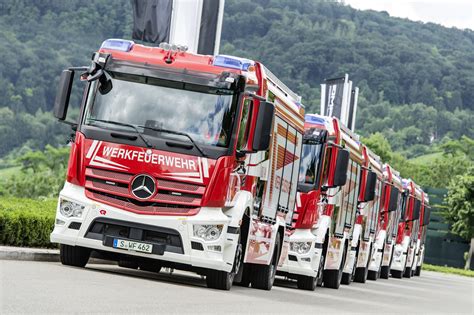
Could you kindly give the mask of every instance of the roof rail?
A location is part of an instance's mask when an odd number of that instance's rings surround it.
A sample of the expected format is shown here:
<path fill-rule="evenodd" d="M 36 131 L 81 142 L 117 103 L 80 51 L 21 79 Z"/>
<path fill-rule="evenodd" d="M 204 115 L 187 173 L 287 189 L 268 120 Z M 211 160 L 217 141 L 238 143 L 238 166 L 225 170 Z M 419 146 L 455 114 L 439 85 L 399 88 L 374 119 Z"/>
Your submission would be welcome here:
<path fill-rule="evenodd" d="M 294 102 L 300 104 L 298 105 L 303 106 L 301 103 L 301 96 L 300 96 L 294 92 L 280 80 L 267 68 L 262 64 L 262 66 L 264 70 L 268 80 L 278 88 L 283 93 L 287 96 L 291 98 Z"/>

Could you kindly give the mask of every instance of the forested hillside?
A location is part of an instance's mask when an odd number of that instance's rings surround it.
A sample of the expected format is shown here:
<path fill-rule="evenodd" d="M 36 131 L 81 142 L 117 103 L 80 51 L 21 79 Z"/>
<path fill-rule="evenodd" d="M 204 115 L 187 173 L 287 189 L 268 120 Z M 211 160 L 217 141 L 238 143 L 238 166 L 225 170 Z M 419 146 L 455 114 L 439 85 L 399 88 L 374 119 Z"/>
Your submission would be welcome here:
<path fill-rule="evenodd" d="M 366 136 L 377 131 L 382 132 L 394 150 L 413 156 L 427 152 L 431 144 L 444 141 L 447 137 L 457 139 L 464 135 L 474 138 L 474 32 L 446 28 L 432 24 L 424 24 L 390 17 L 385 13 L 357 10 L 329 1 L 303 0 L 226 0 L 221 52 L 258 59 L 264 63 L 288 85 L 301 95 L 309 111 L 317 112 L 319 108 L 319 84 L 326 78 L 348 73 L 355 84 L 361 88 L 357 126 L 358 132 Z M 129 0 L 113 1 L 104 0 L 82 1 L 44 0 L 39 1 L 3 0 L 0 7 L 0 158 L 11 152 L 42 148 L 49 143 L 55 145 L 65 142 L 68 129 L 56 123 L 50 113 L 53 103 L 59 73 L 65 67 L 73 65 L 87 65 L 92 52 L 107 38 L 130 38 L 131 32 L 132 12 Z M 77 104 L 80 94 L 77 90 L 72 103 Z"/>

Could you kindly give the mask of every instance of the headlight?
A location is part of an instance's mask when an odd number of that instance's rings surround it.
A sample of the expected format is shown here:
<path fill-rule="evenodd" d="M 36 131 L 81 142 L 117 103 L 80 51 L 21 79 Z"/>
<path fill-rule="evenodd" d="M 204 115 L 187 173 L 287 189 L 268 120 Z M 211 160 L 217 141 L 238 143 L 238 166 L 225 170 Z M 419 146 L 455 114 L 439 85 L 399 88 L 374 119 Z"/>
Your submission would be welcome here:
<path fill-rule="evenodd" d="M 81 217 L 83 212 L 85 208 L 85 206 L 74 202 L 62 199 L 61 198 L 60 205 L 60 212 L 63 216 L 68 217 Z"/>
<path fill-rule="evenodd" d="M 299 254 L 305 254 L 309 252 L 311 248 L 311 242 L 290 242 L 290 250 Z"/>
<path fill-rule="evenodd" d="M 201 225 L 197 224 L 193 226 L 193 233 L 195 237 L 198 237 L 206 241 L 212 241 L 216 240 L 220 237 L 223 227 L 223 225 Z"/>

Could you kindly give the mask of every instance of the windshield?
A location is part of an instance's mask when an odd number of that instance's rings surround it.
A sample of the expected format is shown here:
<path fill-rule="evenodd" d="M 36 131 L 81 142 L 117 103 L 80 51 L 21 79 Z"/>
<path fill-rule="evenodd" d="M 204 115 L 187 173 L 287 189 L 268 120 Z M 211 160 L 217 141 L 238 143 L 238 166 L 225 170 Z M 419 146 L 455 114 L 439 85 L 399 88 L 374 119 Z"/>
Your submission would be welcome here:
<path fill-rule="evenodd" d="M 317 177 L 319 161 L 322 144 L 303 144 L 302 151 L 300 166 L 299 175 L 299 183 L 308 184 L 315 184 Z"/>
<path fill-rule="evenodd" d="M 183 139 L 182 135 L 171 134 L 152 130 L 153 128 L 175 131 L 188 134 L 194 141 L 207 145 L 225 147 L 229 145 L 236 108 L 236 97 L 231 90 L 213 88 L 191 84 L 139 76 L 110 73 L 106 76 L 110 79 L 112 87 L 110 91 L 103 93 L 98 88 L 99 80 L 95 81 L 90 89 L 85 117 L 85 125 L 105 126 L 110 129 L 111 126 L 95 120 L 111 121 L 140 126 L 144 126 L 149 128 L 140 128 L 140 131 L 150 136 Z M 129 130 L 128 128 L 115 125 L 111 128 Z"/>

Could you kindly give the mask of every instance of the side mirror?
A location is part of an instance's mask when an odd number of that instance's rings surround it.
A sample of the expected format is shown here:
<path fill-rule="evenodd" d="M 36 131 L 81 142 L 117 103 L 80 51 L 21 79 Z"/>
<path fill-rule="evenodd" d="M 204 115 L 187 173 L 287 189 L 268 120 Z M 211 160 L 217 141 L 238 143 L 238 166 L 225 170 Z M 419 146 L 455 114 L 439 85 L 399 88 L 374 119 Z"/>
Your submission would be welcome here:
<path fill-rule="evenodd" d="M 376 185 L 377 177 L 376 173 L 370 170 L 368 170 L 367 176 L 366 187 L 365 185 L 364 200 L 365 202 L 374 200 L 375 196 L 375 189 Z"/>
<path fill-rule="evenodd" d="M 344 149 L 339 149 L 338 151 L 334 176 L 333 186 L 336 187 L 343 186 L 346 184 L 347 180 L 347 173 L 349 162 L 349 151 L 348 151 Z"/>
<path fill-rule="evenodd" d="M 61 74 L 58 88 L 55 100 L 54 107 L 54 115 L 57 119 L 61 120 L 65 120 L 66 118 L 72 86 L 74 74 L 74 71 L 68 70 L 63 70 Z"/>
<path fill-rule="evenodd" d="M 416 199 L 415 198 L 415 202 L 413 212 L 412 221 L 418 220 L 420 216 L 421 202 L 420 200 Z"/>
<path fill-rule="evenodd" d="M 397 210 L 398 204 L 398 200 L 399 190 L 396 188 L 392 186 L 391 189 L 389 202 L 388 207 L 388 211 L 391 212 Z"/>
<path fill-rule="evenodd" d="M 425 226 L 429 225 L 430 220 L 430 216 L 431 208 L 425 205 L 425 207 L 423 217 L 423 226 Z"/>
<path fill-rule="evenodd" d="M 252 150 L 257 151 L 266 151 L 269 147 L 272 131 L 273 120 L 275 109 L 273 103 L 268 102 L 264 101 L 260 101 L 257 118 L 254 134 L 252 146 Z"/>

